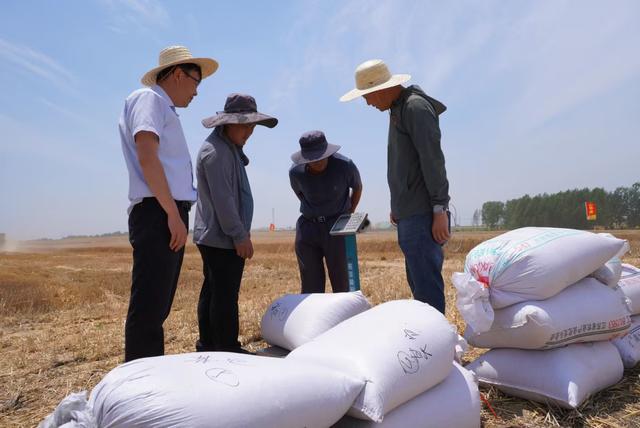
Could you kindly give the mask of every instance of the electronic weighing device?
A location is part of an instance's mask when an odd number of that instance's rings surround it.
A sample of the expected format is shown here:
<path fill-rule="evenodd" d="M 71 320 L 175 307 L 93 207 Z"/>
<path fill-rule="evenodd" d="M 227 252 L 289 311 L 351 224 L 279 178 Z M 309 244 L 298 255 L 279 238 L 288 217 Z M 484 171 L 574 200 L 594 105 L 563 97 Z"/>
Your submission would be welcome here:
<path fill-rule="evenodd" d="M 330 235 L 337 236 L 345 236 L 345 243 L 347 263 L 349 286 L 349 291 L 355 291 L 360 290 L 359 270 L 357 253 L 356 234 L 364 228 L 367 217 L 367 213 L 354 213 L 350 214 L 343 214 L 335 222 L 330 231 Z"/>

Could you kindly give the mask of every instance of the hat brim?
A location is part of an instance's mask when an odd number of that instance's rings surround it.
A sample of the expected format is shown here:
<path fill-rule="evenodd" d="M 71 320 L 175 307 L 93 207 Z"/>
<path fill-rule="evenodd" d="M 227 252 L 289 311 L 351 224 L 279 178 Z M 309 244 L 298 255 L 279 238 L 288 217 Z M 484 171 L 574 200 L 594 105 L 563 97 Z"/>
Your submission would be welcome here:
<path fill-rule="evenodd" d="M 253 124 L 265 126 L 269 128 L 275 127 L 278 123 L 278 119 L 259 112 L 247 113 L 227 113 L 221 112 L 214 116 L 202 120 L 202 123 L 205 128 L 213 128 L 217 126 L 228 124 Z"/>
<path fill-rule="evenodd" d="M 291 155 L 291 159 L 295 165 L 300 165 L 318 161 L 329 157 L 337 152 L 341 147 L 340 145 L 336 145 L 327 143 L 327 147 L 324 151 L 320 152 L 315 152 L 306 157 L 302 156 L 302 151 L 298 151 Z"/>
<path fill-rule="evenodd" d="M 146 86 L 152 86 L 156 84 L 157 73 L 166 68 L 181 64 L 192 63 L 198 65 L 201 70 L 201 80 L 203 80 L 216 72 L 219 66 L 218 62 L 211 58 L 189 58 L 173 62 L 160 66 L 154 68 L 145 74 L 141 79 L 141 83 Z"/>
<path fill-rule="evenodd" d="M 390 79 L 383 83 L 372 87 L 367 89 L 354 89 L 350 91 L 345 94 L 339 99 L 341 102 L 345 102 L 350 101 L 361 96 L 380 90 L 388 88 L 405 83 L 406 82 L 411 79 L 411 75 L 407 74 L 396 74 L 398 75 L 393 75 Z"/>

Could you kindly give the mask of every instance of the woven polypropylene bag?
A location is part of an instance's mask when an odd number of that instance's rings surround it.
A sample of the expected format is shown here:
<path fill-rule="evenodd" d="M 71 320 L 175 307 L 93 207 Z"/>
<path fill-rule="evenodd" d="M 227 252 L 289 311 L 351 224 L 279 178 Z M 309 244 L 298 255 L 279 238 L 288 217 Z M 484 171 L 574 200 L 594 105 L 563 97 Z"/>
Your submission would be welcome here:
<path fill-rule="evenodd" d="M 584 231 L 567 229 L 527 227 L 511 231 L 484 242 L 472 249 L 466 257 L 464 273 L 454 273 L 452 280 L 458 292 L 457 306 L 465 320 L 475 331 L 480 332 L 488 330 L 493 320 L 493 310 L 506 307 L 520 302 L 534 300 L 543 300 L 555 295 L 570 285 L 593 273 L 618 254 L 625 246 L 627 242 L 606 234 L 596 234 Z"/>
<path fill-rule="evenodd" d="M 292 350 L 323 333 L 341 322 L 371 308 L 370 304 L 360 291 L 355 292 L 335 293 L 290 294 L 280 297 L 273 302 L 262 317 L 261 324 L 261 330 L 262 338 L 269 344 Z"/>

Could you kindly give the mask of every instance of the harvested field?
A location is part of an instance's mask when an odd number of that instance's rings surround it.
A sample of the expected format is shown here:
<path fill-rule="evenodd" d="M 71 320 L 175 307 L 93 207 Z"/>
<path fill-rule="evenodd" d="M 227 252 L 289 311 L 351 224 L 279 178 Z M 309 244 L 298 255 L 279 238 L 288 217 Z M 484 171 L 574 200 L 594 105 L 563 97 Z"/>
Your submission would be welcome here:
<path fill-rule="evenodd" d="M 127 308 L 130 283 L 131 251 L 126 238 L 104 238 L 32 242 L 15 247 L 17 251 L 0 253 L 0 426 L 31 427 L 36 425 L 70 392 L 90 389 L 111 369 L 123 361 L 123 325 Z M 508 427 L 575 426 L 611 427 L 640 427 L 640 368 L 625 371 L 625 378 L 617 385 L 592 397 L 578 411 L 569 411 L 509 397 L 493 389 L 481 391 L 495 413 L 483 405 L 484 426 Z M 255 255 L 246 266 L 240 300 L 241 343 L 253 351 L 266 345 L 261 341 L 259 322 L 270 302 L 283 294 L 299 292 L 298 271 L 294 253 L 292 232 L 254 233 Z M 404 263 L 393 232 L 368 232 L 358 237 L 361 282 L 364 294 L 375 304 L 394 299 L 409 298 L 410 294 L 405 280 Z M 197 336 L 196 305 L 202 278 L 200 257 L 195 246 L 189 244 L 172 312 L 165 326 L 166 353 L 192 352 Z M 466 253 L 475 245 L 497 233 L 485 232 L 456 233 L 456 244 L 447 249 L 444 272 L 447 288 L 447 316 L 462 333 L 465 324 L 455 309 L 455 295 L 450 279 L 452 272 L 461 271 Z M 630 240 L 632 250 L 623 261 L 640 266 L 640 231 L 613 231 L 613 235 Z M 468 362 L 484 351 L 472 348 L 464 359 Z"/>

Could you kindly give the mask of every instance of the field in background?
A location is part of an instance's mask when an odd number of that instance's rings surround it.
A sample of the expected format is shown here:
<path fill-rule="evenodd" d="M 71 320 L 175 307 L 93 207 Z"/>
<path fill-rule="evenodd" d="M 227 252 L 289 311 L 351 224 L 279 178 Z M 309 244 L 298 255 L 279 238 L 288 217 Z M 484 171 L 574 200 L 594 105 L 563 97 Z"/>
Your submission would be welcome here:
<path fill-rule="evenodd" d="M 110 370 L 123 361 L 123 325 L 127 308 L 130 283 L 131 250 L 125 237 L 104 238 L 76 238 L 57 241 L 36 241 L 13 246 L 13 252 L 0 252 L 0 426 L 35 426 L 70 392 L 90 389 Z M 577 411 L 569 411 L 508 397 L 493 389 L 482 391 L 497 416 L 483 404 L 483 421 L 485 426 L 578 426 L 619 427 L 640 426 L 640 368 L 625 371 L 625 379 L 617 385 L 594 396 Z M 260 336 L 260 319 L 272 300 L 286 293 L 299 293 L 299 276 L 293 248 L 293 232 L 254 232 L 255 257 L 247 263 L 240 296 L 241 343 L 253 351 L 265 346 Z M 358 236 L 361 284 L 363 292 L 373 304 L 410 297 L 405 277 L 403 260 L 393 232 L 368 232 Z M 172 312 L 165 326 L 166 353 L 192 352 L 197 338 L 196 305 L 202 278 L 200 257 L 195 247 L 189 243 Z M 466 252 L 498 232 L 460 232 L 447 250 L 444 269 L 447 291 L 447 317 L 462 332 L 465 324 L 455 308 L 455 295 L 450 279 L 453 272 L 462 270 Z M 632 250 L 623 260 L 640 266 L 640 231 L 613 231 L 615 235 L 629 240 Z M 465 362 L 471 361 L 484 350 L 472 349 L 465 357 Z"/>

